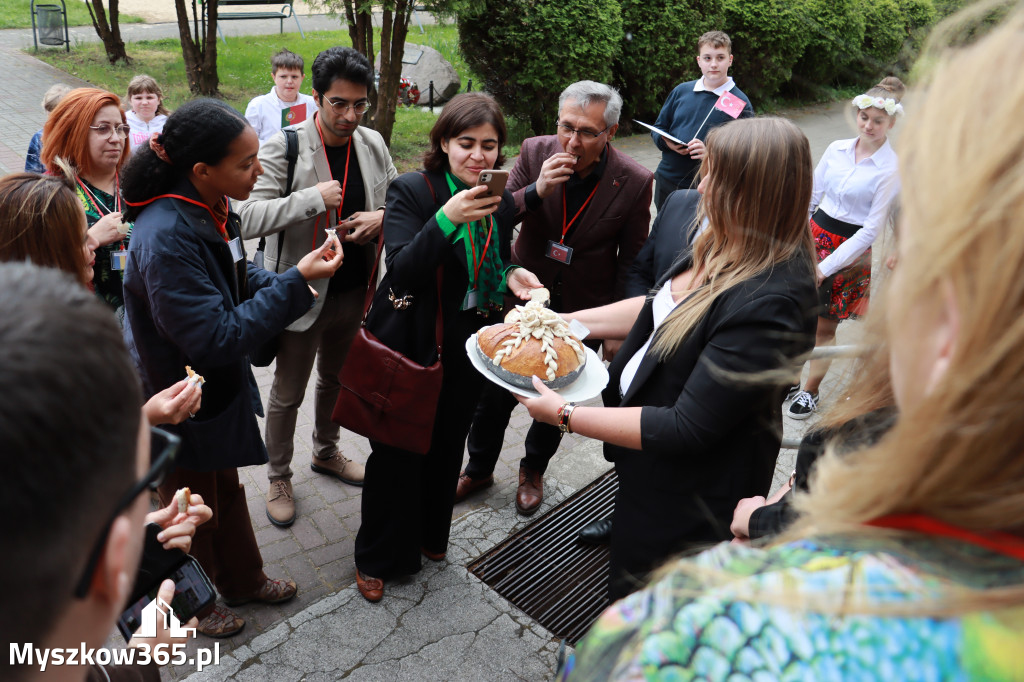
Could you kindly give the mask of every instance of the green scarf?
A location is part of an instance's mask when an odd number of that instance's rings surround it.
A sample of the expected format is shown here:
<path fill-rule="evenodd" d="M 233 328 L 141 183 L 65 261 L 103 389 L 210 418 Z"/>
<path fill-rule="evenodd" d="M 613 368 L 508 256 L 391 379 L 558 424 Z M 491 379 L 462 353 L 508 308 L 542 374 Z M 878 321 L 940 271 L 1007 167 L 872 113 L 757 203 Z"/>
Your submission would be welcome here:
<path fill-rule="evenodd" d="M 483 220 L 457 226 L 451 242 L 463 241 L 467 260 L 467 269 L 470 281 L 468 291 L 477 290 L 477 310 L 484 314 L 501 308 L 503 304 L 504 277 L 499 245 L 500 236 L 494 228 L 493 213 Z M 449 172 L 446 172 L 446 178 L 452 194 L 471 188 Z M 488 232 L 491 231 L 491 239 L 485 255 L 483 252 L 488 240 Z M 474 275 L 479 264 L 479 274 L 474 288 Z M 474 248 L 477 261 L 474 263 Z"/>

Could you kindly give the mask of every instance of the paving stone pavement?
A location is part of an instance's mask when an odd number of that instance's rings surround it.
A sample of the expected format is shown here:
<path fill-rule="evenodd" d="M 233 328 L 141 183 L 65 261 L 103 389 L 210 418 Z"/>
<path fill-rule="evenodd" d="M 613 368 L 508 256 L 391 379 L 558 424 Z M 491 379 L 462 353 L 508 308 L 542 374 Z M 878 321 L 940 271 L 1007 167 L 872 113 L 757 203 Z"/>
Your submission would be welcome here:
<path fill-rule="evenodd" d="M 314 383 L 311 379 L 296 427 L 293 483 L 298 513 L 296 524 L 286 530 L 272 526 L 265 515 L 266 467 L 240 469 L 255 532 L 270 577 L 289 577 L 299 584 L 299 594 L 292 602 L 274 607 L 248 605 L 237 608 L 248 624 L 237 636 L 220 641 L 221 664 L 198 674 L 189 666 L 166 668 L 163 679 L 214 680 L 334 680 L 539 680 L 553 676 L 558 644 L 550 634 L 471 575 L 464 566 L 529 522 L 513 509 L 519 460 L 530 420 L 521 406 L 513 414 L 491 488 L 455 507 L 448 559 L 440 563 L 425 561 L 421 573 L 403 582 L 387 583 L 384 601 L 373 606 L 363 600 L 354 585 L 353 543 L 360 521 L 360 489 L 309 471 Z M 27 141 L 42 124 L 41 95 L 55 81 L 87 86 L 20 51 L 32 45 L 30 31 L 0 31 L 0 110 L 0 175 L 22 169 Z M 542 513 L 608 469 L 598 442 L 567 435 L 546 476 Z M 852 135 L 842 103 L 786 112 L 809 136 L 816 159 L 831 140 Z M 647 135 L 616 139 L 616 146 L 653 170 L 661 157 Z M 123 26 L 128 40 L 177 34 L 173 24 Z M 366 439 L 343 431 L 340 446 L 347 456 L 364 463 L 370 451 Z M 226 32 L 277 33 L 276 21 L 228 23 Z M 795 451 L 780 452 L 774 488 L 787 478 L 793 467 Z M 263 401 L 267 401 L 273 368 L 255 369 Z M 319 26 L 337 28 L 337 19 L 303 17 L 303 27 L 310 31 Z M 857 323 L 840 326 L 839 343 L 852 343 L 860 332 Z M 796 437 L 814 421 L 801 422 L 785 419 L 786 437 Z M 834 395 L 841 371 L 832 371 L 822 395 Z M 198 647 L 212 647 L 212 640 L 200 636 L 186 647 L 190 657 Z M 96 39 L 89 29 L 75 29 L 75 40 Z M 116 633 L 109 643 L 124 645 Z"/>

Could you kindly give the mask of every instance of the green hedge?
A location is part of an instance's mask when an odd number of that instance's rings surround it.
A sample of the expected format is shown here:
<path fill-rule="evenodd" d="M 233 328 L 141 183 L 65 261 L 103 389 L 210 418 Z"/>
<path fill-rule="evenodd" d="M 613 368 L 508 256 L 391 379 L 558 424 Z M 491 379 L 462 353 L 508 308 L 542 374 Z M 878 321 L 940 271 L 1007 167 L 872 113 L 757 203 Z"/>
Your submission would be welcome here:
<path fill-rule="evenodd" d="M 860 56 L 865 34 L 865 18 L 858 0 L 794 0 L 794 11 L 801 30 L 805 32 L 807 41 L 804 53 L 794 66 L 792 84 L 796 89 L 813 93 L 822 87 L 837 84 L 840 76 L 850 74 L 849 67 Z"/>
<path fill-rule="evenodd" d="M 553 133 L 559 93 L 570 83 L 585 79 L 608 83 L 612 81 L 612 63 L 619 53 L 622 37 L 622 10 L 618 0 L 533 0 L 523 3 L 506 0 L 480 0 L 457 14 L 460 48 L 469 66 L 482 80 L 481 87 L 494 96 L 506 114 L 529 122 L 534 134 Z"/>
<path fill-rule="evenodd" d="M 720 29 L 731 35 L 735 60 L 731 73 L 755 105 L 780 93 L 830 97 L 833 86 L 866 86 L 888 74 L 906 77 L 934 23 L 972 0 L 593 0 L 457 0 L 460 47 L 471 69 L 482 76 L 482 87 L 496 96 L 508 115 L 527 121 L 536 133 L 549 132 L 556 113 L 558 93 L 569 83 L 584 78 L 611 83 L 620 89 L 624 100 L 624 119 L 653 120 L 674 85 L 700 75 L 695 59 L 697 38 L 706 31 Z M 983 17 L 980 23 L 990 23 L 1001 14 L 997 11 Z M 967 26 L 963 40 L 967 42 L 976 31 Z"/>
<path fill-rule="evenodd" d="M 897 57 L 908 35 L 907 26 L 896 0 L 863 0 L 859 3 L 865 19 L 865 31 L 858 71 L 863 73 L 867 78 L 882 77 L 891 73 Z"/>
<path fill-rule="evenodd" d="M 653 122 L 659 112 L 665 96 L 678 83 L 698 77 L 700 73 L 696 60 L 698 38 L 705 32 L 721 28 L 722 18 L 722 0 L 621 0 L 624 36 L 620 55 L 613 66 L 615 83 L 624 99 L 623 121 L 628 123 L 631 118 Z"/>
<path fill-rule="evenodd" d="M 810 36 L 797 17 L 793 3 L 788 0 L 724 0 L 724 30 L 732 39 L 734 60 L 731 72 L 740 88 L 756 103 L 775 94 L 781 85 L 791 80 L 793 67 L 804 51 Z"/>

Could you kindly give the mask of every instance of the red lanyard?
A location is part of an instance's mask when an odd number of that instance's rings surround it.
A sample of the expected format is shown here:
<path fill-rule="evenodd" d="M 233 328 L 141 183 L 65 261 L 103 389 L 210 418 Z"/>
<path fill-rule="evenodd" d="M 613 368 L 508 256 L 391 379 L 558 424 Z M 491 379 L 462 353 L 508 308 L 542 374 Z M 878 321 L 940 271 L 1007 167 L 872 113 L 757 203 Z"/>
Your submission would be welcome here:
<path fill-rule="evenodd" d="M 341 200 L 337 209 L 337 222 L 340 224 L 347 184 L 347 180 L 349 168 L 349 163 L 353 141 L 351 136 L 347 146 L 345 166 L 342 185 L 342 193 Z M 315 117 L 315 122 L 318 132 L 331 178 L 333 180 L 333 172 L 330 166 L 330 161 L 327 155 L 321 127 L 319 121 L 319 117 Z M 316 250 L 316 230 L 319 219 L 314 223 L 313 240 L 312 249 Z M 324 228 L 329 227 L 329 219 L 326 226 Z"/>
<path fill-rule="evenodd" d="M 997 531 L 979 533 L 943 522 L 921 514 L 893 514 L 869 521 L 866 525 L 879 527 L 913 531 L 925 534 L 951 538 L 979 546 L 996 553 L 1024 561 L 1024 539 L 1008 533 Z"/>
<path fill-rule="evenodd" d="M 571 220 L 566 223 L 567 213 L 567 207 L 565 185 L 563 185 L 563 194 L 562 198 L 563 208 L 563 222 L 562 235 L 559 244 L 563 243 L 566 235 L 569 229 L 576 220 L 580 216 L 591 200 L 596 192 L 599 183 L 597 183 L 583 204 Z"/>
<path fill-rule="evenodd" d="M 147 205 L 161 198 L 175 198 L 206 209 L 209 213 L 218 232 L 226 243 L 230 241 L 226 227 L 228 219 L 227 217 L 222 221 L 218 221 L 211 208 L 204 203 L 191 198 L 176 194 L 162 194 L 141 202 L 124 202 L 131 206 L 135 207 Z M 224 199 L 226 212 L 229 207 L 228 199 L 225 195 Z"/>
<path fill-rule="evenodd" d="M 474 270 L 473 288 L 476 288 L 479 277 L 479 273 L 481 269 L 491 242 L 493 231 L 493 217 L 489 215 L 485 217 L 489 220 L 489 227 L 483 251 L 478 263 L 476 256 L 476 251 L 473 236 L 472 224 L 466 225 L 471 247 Z"/>

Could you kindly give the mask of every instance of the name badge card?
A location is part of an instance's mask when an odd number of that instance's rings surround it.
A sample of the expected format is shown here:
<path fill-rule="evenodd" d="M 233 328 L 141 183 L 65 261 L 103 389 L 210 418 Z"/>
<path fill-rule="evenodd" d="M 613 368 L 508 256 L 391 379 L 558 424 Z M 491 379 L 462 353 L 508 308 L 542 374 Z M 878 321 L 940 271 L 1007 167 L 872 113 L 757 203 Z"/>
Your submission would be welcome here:
<path fill-rule="evenodd" d="M 244 258 L 244 254 L 240 239 L 237 237 L 228 242 L 228 246 L 234 263 L 237 263 Z"/>
<path fill-rule="evenodd" d="M 573 251 L 572 247 L 567 246 L 561 243 L 550 240 L 548 243 L 548 248 L 546 254 L 547 257 L 567 265 L 570 264 Z"/>
<path fill-rule="evenodd" d="M 476 289 L 467 290 L 461 309 L 463 311 L 477 308 L 478 297 L 478 293 Z"/>
<path fill-rule="evenodd" d="M 125 269 L 127 256 L 127 251 L 123 249 L 111 252 L 111 270 L 116 271 L 122 271 Z"/>

